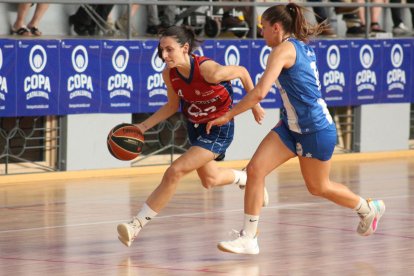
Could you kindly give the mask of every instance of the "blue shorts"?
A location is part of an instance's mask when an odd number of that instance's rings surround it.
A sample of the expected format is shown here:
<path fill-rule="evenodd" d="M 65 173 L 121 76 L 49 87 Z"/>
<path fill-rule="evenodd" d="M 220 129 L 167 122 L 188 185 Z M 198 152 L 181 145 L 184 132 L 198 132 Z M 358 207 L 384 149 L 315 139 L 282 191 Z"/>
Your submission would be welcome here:
<path fill-rule="evenodd" d="M 307 134 L 300 134 L 289 130 L 285 123 L 281 120 L 273 130 L 277 133 L 285 145 L 294 153 L 299 156 L 314 158 L 324 161 L 331 159 L 337 140 L 336 125 L 332 124 L 327 127 L 326 128 L 316 132 Z"/>
<path fill-rule="evenodd" d="M 231 120 L 230 122 L 222 126 L 213 126 L 210 131 L 210 135 L 206 133 L 206 124 L 195 124 L 191 122 L 187 121 L 187 130 L 190 142 L 192 146 L 198 146 L 220 155 L 225 153 L 225 152 L 230 145 L 233 139 L 234 135 L 234 120 Z"/>

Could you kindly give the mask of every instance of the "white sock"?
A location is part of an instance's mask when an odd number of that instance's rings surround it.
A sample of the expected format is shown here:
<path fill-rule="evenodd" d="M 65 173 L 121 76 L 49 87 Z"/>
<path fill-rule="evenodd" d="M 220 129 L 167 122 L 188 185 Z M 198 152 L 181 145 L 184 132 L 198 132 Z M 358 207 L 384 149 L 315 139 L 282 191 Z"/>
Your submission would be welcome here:
<path fill-rule="evenodd" d="M 244 225 L 243 229 L 246 233 L 246 235 L 252 238 L 256 236 L 257 232 L 258 224 L 259 220 L 259 216 L 257 216 L 245 214 Z"/>
<path fill-rule="evenodd" d="M 150 220 L 158 214 L 154 211 L 145 203 L 144 204 L 141 209 L 136 216 L 140 222 L 142 227 L 147 224 Z"/>
<path fill-rule="evenodd" d="M 234 170 L 233 168 L 232 170 L 234 174 L 234 178 L 235 177 L 233 182 L 231 183 L 234 184 L 242 186 L 245 186 L 247 182 L 247 175 L 246 171 Z"/>
<path fill-rule="evenodd" d="M 367 201 L 364 198 L 360 197 L 359 203 L 357 205 L 354 209 L 357 213 L 364 214 L 368 214 L 371 210 L 369 206 Z"/>

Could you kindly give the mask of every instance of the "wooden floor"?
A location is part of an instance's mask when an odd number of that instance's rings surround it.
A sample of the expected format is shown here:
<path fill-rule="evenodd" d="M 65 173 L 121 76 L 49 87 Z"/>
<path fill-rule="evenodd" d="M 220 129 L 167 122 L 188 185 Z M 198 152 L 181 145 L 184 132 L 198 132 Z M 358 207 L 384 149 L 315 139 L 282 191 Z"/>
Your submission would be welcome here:
<path fill-rule="evenodd" d="M 140 233 L 139 237 L 129 249 L 117 240 L 116 225 L 131 218 L 159 182 L 161 174 L 110 176 L 37 181 L 0 183 L 0 275 L 204 275 L 315 275 L 414 275 L 414 154 L 406 155 L 388 158 L 382 154 L 377 158 L 348 158 L 333 162 L 332 179 L 344 183 L 357 193 L 365 197 L 381 198 L 385 201 L 387 210 L 375 235 L 368 237 L 360 237 L 354 232 L 359 219 L 351 210 L 339 207 L 325 200 L 311 196 L 305 188 L 296 163 L 288 163 L 267 177 L 267 184 L 271 201 L 269 207 L 263 209 L 261 217 L 259 242 L 261 253 L 255 256 L 236 255 L 222 252 L 216 249 L 217 242 L 228 237 L 230 229 L 241 229 L 243 217 L 243 193 L 235 185 L 209 190 L 202 189 L 195 174 L 188 175 L 180 185 L 176 195 L 167 207 Z"/>

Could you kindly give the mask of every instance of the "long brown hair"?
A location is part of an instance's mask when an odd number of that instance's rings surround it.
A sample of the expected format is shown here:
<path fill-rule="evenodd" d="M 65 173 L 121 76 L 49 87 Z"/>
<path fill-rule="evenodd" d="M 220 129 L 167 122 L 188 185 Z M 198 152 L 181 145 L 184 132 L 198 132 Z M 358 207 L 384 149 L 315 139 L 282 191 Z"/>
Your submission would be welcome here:
<path fill-rule="evenodd" d="M 195 33 L 194 32 L 190 27 L 186 26 L 172 26 L 163 31 L 160 35 L 160 39 L 164 37 L 172 37 L 181 45 L 179 46 L 184 46 L 185 43 L 188 43 L 189 47 L 189 51 L 190 55 L 197 47 L 199 47 L 202 42 L 201 40 L 196 39 Z M 162 52 L 160 48 L 160 44 L 158 44 L 158 56 L 163 60 L 162 56 Z"/>
<path fill-rule="evenodd" d="M 262 16 L 262 19 L 269 22 L 272 25 L 277 22 L 281 23 L 285 31 L 294 35 L 298 39 L 305 42 L 309 42 L 309 37 L 318 35 L 325 27 L 325 23 L 317 24 L 313 25 L 307 22 L 303 12 L 308 10 L 294 3 L 290 3 L 286 5 L 276 5 L 266 9 Z"/>

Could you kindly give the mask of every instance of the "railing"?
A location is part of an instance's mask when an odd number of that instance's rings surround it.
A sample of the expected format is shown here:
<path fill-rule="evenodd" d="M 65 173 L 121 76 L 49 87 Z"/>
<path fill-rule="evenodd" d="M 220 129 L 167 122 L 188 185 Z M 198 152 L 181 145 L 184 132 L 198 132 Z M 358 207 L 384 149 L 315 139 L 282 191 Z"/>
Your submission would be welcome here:
<path fill-rule="evenodd" d="M 87 0 L 89 1 L 75 0 L 71 1 L 67 0 L 33 0 L 29 1 L 9 0 L 6 1 L 0 0 L 0 3 L 20 3 L 24 2 L 37 3 L 66 4 L 107 4 L 126 5 L 128 13 L 129 15 L 132 4 L 147 5 L 154 5 L 165 6 L 169 5 L 193 7 L 196 6 L 200 7 L 204 6 L 209 7 L 239 7 L 243 4 L 243 7 L 253 7 L 253 13 L 257 15 L 257 8 L 262 7 L 269 7 L 278 4 L 288 4 L 285 2 L 258 2 L 254 0 L 250 2 L 242 2 L 224 1 L 167 1 L 163 0 L 154 2 L 153 0 L 120 0 L 116 1 L 112 0 Z M 356 3 L 326 2 L 300 2 L 299 5 L 306 7 L 365 7 L 366 26 L 370 26 L 370 8 L 373 7 L 396 8 L 414 8 L 414 4 L 390 3 L 373 3 L 366 1 L 363 3 Z M 257 26 L 257 16 L 252 16 L 251 21 L 251 26 Z M 131 27 L 131 20 L 128 20 L 130 28 L 128 30 L 127 37 L 132 38 Z M 253 28 L 252 33 L 253 38 L 257 38 L 256 28 Z M 367 27 L 365 37 L 369 38 L 369 31 Z"/>

